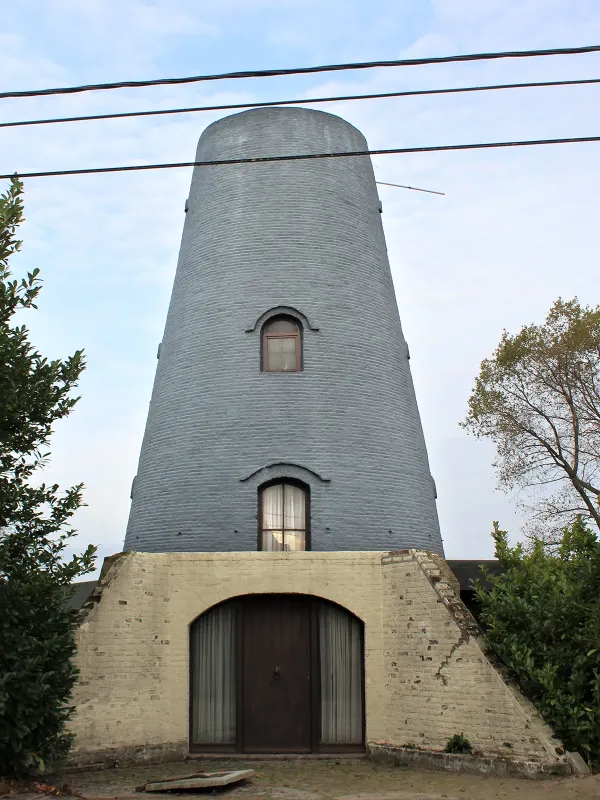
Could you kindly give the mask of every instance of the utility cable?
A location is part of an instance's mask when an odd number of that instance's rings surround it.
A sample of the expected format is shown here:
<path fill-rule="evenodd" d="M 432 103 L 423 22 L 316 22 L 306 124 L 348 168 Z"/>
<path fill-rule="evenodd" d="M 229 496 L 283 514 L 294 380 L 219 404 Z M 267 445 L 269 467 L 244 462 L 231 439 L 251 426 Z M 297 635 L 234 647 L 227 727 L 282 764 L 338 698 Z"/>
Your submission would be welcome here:
<path fill-rule="evenodd" d="M 89 174 L 141 171 L 195 167 L 211 167 L 233 165 L 250 164 L 350 157 L 453 151 L 546 145 L 599 142 L 600 136 L 562 138 L 461 144 L 353 151 L 310 154 L 300 154 L 203 161 L 199 161 L 89 168 L 21 173 L 17 172 L 0 175 L 0 179 L 9 179 L 15 175 L 21 178 L 52 177 Z"/>
<path fill-rule="evenodd" d="M 413 96 L 479 92 L 496 90 L 600 84 L 600 78 L 514 83 L 450 88 L 415 90 L 357 95 L 348 95 L 259 102 L 164 109 L 52 118 L 18 121 L 0 122 L 0 128 L 29 126 L 138 117 L 155 116 L 212 111 L 219 111 L 282 106 L 302 104 L 303 105 L 336 102 L 392 98 Z"/>
<path fill-rule="evenodd" d="M 500 59 L 583 54 L 600 52 L 600 44 L 581 47 L 518 51 L 506 51 L 455 55 L 424 58 L 349 63 L 296 68 L 244 71 L 186 77 L 104 83 L 44 89 L 0 92 L 0 99 L 30 97 L 79 93 L 93 91 L 195 83 L 223 80 L 274 77 L 281 76 L 379 68 L 417 66 L 444 63 L 478 61 Z"/>
<path fill-rule="evenodd" d="M 445 192 L 441 192 L 436 190 L 431 190 L 422 188 L 403 185 L 381 181 L 376 181 L 376 184 L 381 185 L 392 187 L 405 189 L 438 195 L 445 196 Z"/>

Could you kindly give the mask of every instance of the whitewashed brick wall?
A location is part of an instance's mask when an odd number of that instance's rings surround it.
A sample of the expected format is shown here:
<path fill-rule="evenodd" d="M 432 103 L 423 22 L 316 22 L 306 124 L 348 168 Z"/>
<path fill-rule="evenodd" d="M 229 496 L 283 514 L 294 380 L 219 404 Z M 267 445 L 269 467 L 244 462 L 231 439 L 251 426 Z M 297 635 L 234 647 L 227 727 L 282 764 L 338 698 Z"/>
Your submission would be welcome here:
<path fill-rule="evenodd" d="M 72 722 L 76 756 L 124 748 L 174 746 L 184 750 L 188 740 L 188 633 L 190 624 L 208 608 L 230 597 L 252 593 L 300 593 L 314 595 L 338 603 L 359 617 L 365 625 L 366 731 L 368 744 L 399 746 L 414 744 L 426 749 L 442 750 L 449 735 L 462 732 L 483 754 L 542 761 L 554 761 L 558 743 L 527 702 L 506 684 L 485 656 L 474 633 L 473 621 L 455 595 L 442 558 L 420 551 L 402 551 L 398 553 L 367 552 L 235 553 L 128 553 L 114 559 L 97 591 L 100 599 L 89 608 L 78 632 L 80 679 L 74 695 L 77 710 Z"/>

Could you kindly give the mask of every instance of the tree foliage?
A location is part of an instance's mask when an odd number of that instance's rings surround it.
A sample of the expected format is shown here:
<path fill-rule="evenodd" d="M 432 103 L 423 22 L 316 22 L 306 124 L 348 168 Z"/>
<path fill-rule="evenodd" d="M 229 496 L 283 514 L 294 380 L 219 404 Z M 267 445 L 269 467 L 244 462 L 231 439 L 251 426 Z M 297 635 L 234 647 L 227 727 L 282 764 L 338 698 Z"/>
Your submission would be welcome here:
<path fill-rule="evenodd" d="M 477 436 L 490 438 L 496 446 L 499 483 L 503 489 L 525 489 L 532 502 L 530 506 L 539 531 L 558 531 L 579 515 L 600 528 L 600 307 L 582 307 L 576 299 L 564 302 L 559 298 L 550 309 L 544 324 L 524 326 L 514 337 L 505 331 L 492 358 L 483 361 L 469 403 L 468 415 L 462 425 Z"/>
<path fill-rule="evenodd" d="M 47 448 L 54 422 L 69 415 L 78 399 L 71 394 L 85 365 L 81 350 L 64 360 L 47 360 L 32 346 L 26 326 L 15 324 L 14 315 L 35 308 L 41 285 L 37 268 L 21 280 L 12 279 L 8 260 L 21 249 L 16 229 L 23 220 L 22 184 L 15 178 L 0 199 L 0 775 L 22 775 L 68 753 L 71 738 L 64 727 L 72 711 L 68 700 L 78 673 L 71 659 L 74 654 L 75 613 L 66 607 L 73 579 L 92 570 L 95 547 L 89 546 L 82 555 L 65 556 L 73 531 L 68 522 L 82 502 L 82 484 L 61 492 L 58 486 L 35 483 L 36 473 L 48 460 Z"/>
<path fill-rule="evenodd" d="M 600 768 L 600 544 L 597 534 L 580 517 L 564 528 L 556 552 L 549 553 L 540 540 L 527 550 L 520 544 L 509 546 L 507 534 L 495 522 L 493 535 L 497 558 L 503 571 L 499 576 L 484 572 L 491 588 L 486 590 L 480 583 L 475 588 L 481 606 L 481 619 L 487 643 L 505 664 L 522 689 L 570 750 L 578 750 L 593 765 Z"/>

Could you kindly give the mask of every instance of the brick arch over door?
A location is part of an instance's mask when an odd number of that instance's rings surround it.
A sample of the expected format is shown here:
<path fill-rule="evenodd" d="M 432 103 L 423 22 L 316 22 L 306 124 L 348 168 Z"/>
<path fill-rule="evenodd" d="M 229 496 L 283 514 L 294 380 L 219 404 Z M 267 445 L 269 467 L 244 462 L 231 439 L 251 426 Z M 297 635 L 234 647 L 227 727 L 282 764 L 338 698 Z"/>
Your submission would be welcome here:
<path fill-rule="evenodd" d="M 211 608 L 195 620 L 190 629 L 190 750 L 198 752 L 291 753 L 329 752 L 361 752 L 364 748 L 364 626 L 358 618 L 340 606 L 317 597 L 299 594 L 253 594 L 230 599 Z"/>

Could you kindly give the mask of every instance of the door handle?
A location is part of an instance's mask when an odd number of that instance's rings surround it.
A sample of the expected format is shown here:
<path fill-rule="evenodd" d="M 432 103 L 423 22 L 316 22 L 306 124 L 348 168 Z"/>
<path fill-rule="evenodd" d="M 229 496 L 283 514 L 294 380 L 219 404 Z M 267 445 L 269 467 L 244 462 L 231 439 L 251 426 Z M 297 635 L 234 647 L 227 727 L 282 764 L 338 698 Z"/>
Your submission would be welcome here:
<path fill-rule="evenodd" d="M 279 667 L 275 667 L 274 673 L 273 676 L 275 680 L 280 680 L 281 676 L 280 670 Z"/>

